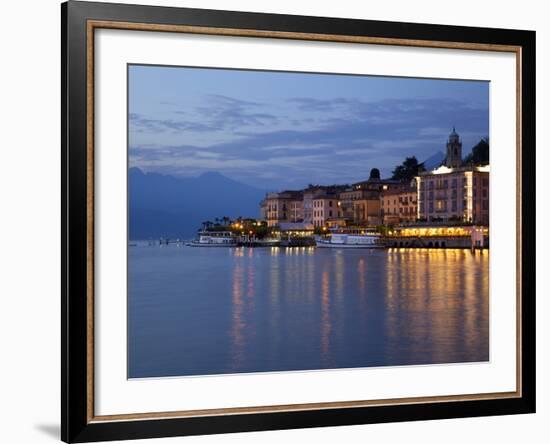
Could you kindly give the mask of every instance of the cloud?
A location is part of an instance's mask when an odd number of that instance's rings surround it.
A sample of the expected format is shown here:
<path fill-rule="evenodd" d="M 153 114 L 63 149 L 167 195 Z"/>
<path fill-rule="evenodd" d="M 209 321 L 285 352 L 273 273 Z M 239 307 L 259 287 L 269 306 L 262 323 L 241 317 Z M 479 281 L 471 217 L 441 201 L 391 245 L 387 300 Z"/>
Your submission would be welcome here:
<path fill-rule="evenodd" d="M 276 116 L 265 111 L 266 105 L 258 102 L 248 101 L 222 95 L 206 95 L 202 105 L 195 108 L 195 111 L 203 118 L 208 120 L 211 126 L 222 129 L 230 129 L 249 126 L 264 126 L 277 120 Z"/>
<path fill-rule="evenodd" d="M 418 132 L 419 136 L 439 136 L 443 137 L 447 135 L 449 132 L 449 128 L 441 127 L 427 127 L 423 128 L 420 128 Z"/>
<path fill-rule="evenodd" d="M 224 172 L 237 179 L 243 178 L 251 182 L 262 180 L 272 185 L 296 182 L 297 178 L 305 182 L 331 182 L 339 177 L 345 182 L 367 177 L 369 169 L 376 166 L 386 175 L 406 156 L 416 155 L 421 161 L 444 148 L 447 136 L 454 124 L 463 138 L 464 154 L 483 136 L 488 134 L 488 109 L 453 99 L 389 99 L 372 102 L 346 98 L 323 99 L 300 97 L 289 99 L 283 104 L 267 104 L 217 95 L 207 95 L 201 104 L 181 111 L 186 113 L 186 119 L 156 119 L 133 113 L 129 115 L 131 128 L 155 134 L 168 131 L 175 132 L 179 135 L 161 143 L 136 143 L 137 137 L 131 137 L 130 158 L 131 165 L 170 174 L 189 175 L 207 170 Z M 199 144 L 194 134 L 203 134 L 207 139 Z M 177 143 L 184 138 L 188 143 Z"/>
<path fill-rule="evenodd" d="M 175 132 L 187 131 L 202 132 L 212 131 L 216 128 L 199 122 L 181 121 L 170 119 L 158 119 L 148 118 L 142 115 L 135 113 L 129 113 L 129 119 L 130 131 L 146 131 L 152 133 L 159 133 L 168 131 Z"/>
<path fill-rule="evenodd" d="M 163 133 L 176 134 L 183 132 L 190 133 L 221 133 L 225 131 L 254 127 L 263 127 L 272 124 L 277 121 L 278 117 L 265 111 L 266 106 L 258 102 L 246 101 L 222 95 L 205 95 L 200 105 L 191 107 L 187 109 L 177 109 L 169 112 L 170 117 L 160 118 L 156 116 L 148 116 L 142 113 L 129 112 L 130 135 L 139 138 L 139 134 L 159 134 Z M 161 102 L 167 104 L 172 102 Z"/>
<path fill-rule="evenodd" d="M 301 110 L 310 112 L 313 111 L 319 111 L 328 112 L 340 107 L 351 107 L 361 102 L 355 99 L 342 98 L 324 99 L 320 99 L 308 97 L 297 97 L 288 99 L 287 102 L 294 104 Z"/>

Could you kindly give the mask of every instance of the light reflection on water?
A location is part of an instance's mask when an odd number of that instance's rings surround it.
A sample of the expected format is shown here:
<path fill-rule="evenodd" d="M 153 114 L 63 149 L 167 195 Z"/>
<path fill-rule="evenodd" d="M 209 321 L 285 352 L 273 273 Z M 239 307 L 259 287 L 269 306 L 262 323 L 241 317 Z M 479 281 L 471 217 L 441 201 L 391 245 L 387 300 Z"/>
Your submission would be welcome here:
<path fill-rule="evenodd" d="M 489 256 L 487 251 L 473 253 L 467 250 L 421 249 L 361 250 L 317 249 L 311 247 L 255 249 L 236 248 L 137 247 L 129 249 L 129 377 L 142 377 L 337 368 L 486 361 L 489 356 L 488 270 Z"/>

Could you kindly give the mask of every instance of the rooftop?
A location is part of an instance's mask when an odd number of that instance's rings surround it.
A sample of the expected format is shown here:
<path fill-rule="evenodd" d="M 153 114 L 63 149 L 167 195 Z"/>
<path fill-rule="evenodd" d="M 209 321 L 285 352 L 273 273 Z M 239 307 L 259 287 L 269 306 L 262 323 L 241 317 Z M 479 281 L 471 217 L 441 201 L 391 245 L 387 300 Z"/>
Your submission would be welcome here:
<path fill-rule="evenodd" d="M 443 165 L 432 170 L 419 173 L 419 176 L 425 176 L 445 174 L 460 172 L 476 171 L 481 172 L 490 172 L 490 166 L 488 165 L 481 166 L 471 165 L 464 165 L 460 167 L 452 168 Z"/>

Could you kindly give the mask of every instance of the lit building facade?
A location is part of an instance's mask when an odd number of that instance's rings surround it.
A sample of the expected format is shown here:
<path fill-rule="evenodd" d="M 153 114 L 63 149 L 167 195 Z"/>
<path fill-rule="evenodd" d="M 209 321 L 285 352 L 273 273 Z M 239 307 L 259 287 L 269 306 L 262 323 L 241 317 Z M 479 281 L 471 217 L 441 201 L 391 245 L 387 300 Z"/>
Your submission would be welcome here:
<path fill-rule="evenodd" d="M 341 213 L 344 218 L 350 221 L 354 221 L 354 210 L 353 205 L 354 201 L 361 199 L 363 197 L 363 193 L 361 190 L 357 190 L 353 188 L 351 188 L 340 193 L 339 198 Z"/>
<path fill-rule="evenodd" d="M 459 221 L 485 225 L 489 225 L 489 166 L 450 168 L 443 166 L 431 172 L 422 174 L 418 178 L 418 216 L 420 220 L 435 221 Z"/>
<path fill-rule="evenodd" d="M 278 193 L 268 193 L 260 205 L 260 215 L 269 227 L 277 226 L 282 223 L 296 223 L 311 224 L 316 228 L 365 227 L 383 224 L 394 225 L 418 221 L 437 222 L 445 221 L 454 222 L 465 222 L 480 225 L 489 225 L 489 166 L 464 165 L 462 159 L 462 142 L 454 127 L 446 142 L 446 156 L 442 165 L 434 170 L 420 173 L 410 184 L 397 180 L 381 179 L 378 169 L 373 169 L 368 180 L 348 185 L 319 186 L 314 184 L 301 191 L 285 191 Z"/>
<path fill-rule="evenodd" d="M 447 143 L 447 156 L 443 165 L 432 171 L 421 173 L 417 178 L 418 208 L 418 219 L 429 221 L 458 221 L 482 225 L 489 225 L 489 165 L 483 166 L 463 165 L 461 157 L 461 143 L 458 135 L 453 128 Z"/>
<path fill-rule="evenodd" d="M 265 198 L 260 204 L 260 214 L 262 219 L 267 221 L 269 227 L 277 226 L 281 223 L 300 223 L 311 224 L 315 227 L 338 227 L 358 225 L 363 226 L 374 226 L 382 223 L 381 202 L 380 197 L 382 193 L 404 187 L 401 181 L 379 179 L 381 178 L 371 176 L 369 180 L 356 183 L 351 186 L 312 186 L 300 191 L 285 191 L 277 193 L 268 193 Z"/>
<path fill-rule="evenodd" d="M 265 200 L 264 198 L 260 203 L 260 220 L 267 220 L 267 195 Z"/>
<path fill-rule="evenodd" d="M 302 209 L 303 215 L 303 219 L 304 223 L 313 223 L 313 199 L 316 197 L 321 195 L 325 193 L 324 189 L 317 187 L 311 187 L 303 191 Z"/>
<path fill-rule="evenodd" d="M 351 188 L 347 189 L 339 194 L 341 213 L 342 217 L 346 219 L 350 225 L 377 225 L 382 222 L 382 218 L 380 200 L 380 194 L 390 190 L 398 189 L 403 186 L 402 182 L 393 180 L 387 180 L 371 177 L 369 180 L 353 184 Z"/>
<path fill-rule="evenodd" d="M 412 180 L 411 184 L 400 189 L 394 189 L 382 192 L 380 196 L 380 209 L 384 225 L 390 225 L 397 224 L 403 222 L 412 222 L 416 221 L 418 214 L 417 189 L 416 180 Z"/>
<path fill-rule="evenodd" d="M 268 227 L 276 226 L 283 222 L 297 222 L 297 220 L 293 220 L 293 218 L 299 217 L 302 205 L 296 202 L 301 202 L 302 198 L 301 192 L 293 191 L 284 191 L 279 193 L 268 193 L 265 198 L 260 204 L 261 211 L 264 215 L 264 218 L 267 222 Z"/>
<path fill-rule="evenodd" d="M 322 227 L 326 226 L 328 221 L 332 219 L 340 218 L 340 212 L 338 204 L 339 201 L 336 195 L 321 195 L 315 197 L 312 199 L 313 209 L 313 217 L 312 221 L 315 228 Z"/>
<path fill-rule="evenodd" d="M 353 203 L 353 212 L 354 214 L 353 223 L 357 225 L 377 225 L 381 223 L 380 202 L 379 198 L 364 198 L 366 199 L 355 200 Z"/>
<path fill-rule="evenodd" d="M 303 201 L 300 197 L 299 199 L 295 199 L 291 200 L 289 204 L 290 208 L 290 222 L 301 222 L 304 220 L 303 205 Z"/>

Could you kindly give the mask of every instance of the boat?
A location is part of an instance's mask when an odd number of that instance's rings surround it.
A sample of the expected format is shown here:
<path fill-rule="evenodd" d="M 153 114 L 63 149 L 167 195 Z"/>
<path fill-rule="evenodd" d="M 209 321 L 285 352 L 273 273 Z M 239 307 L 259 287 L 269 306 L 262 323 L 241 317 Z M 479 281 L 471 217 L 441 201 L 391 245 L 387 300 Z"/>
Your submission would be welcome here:
<path fill-rule="evenodd" d="M 194 240 L 186 244 L 187 245 L 193 247 L 233 247 L 237 246 L 237 240 L 230 231 L 200 231 L 198 234 L 199 236 L 197 240 Z"/>
<path fill-rule="evenodd" d="M 382 241 L 380 235 L 376 234 L 357 234 L 333 233 L 328 239 L 318 238 L 315 245 L 319 248 L 385 248 L 386 246 Z"/>
<path fill-rule="evenodd" d="M 265 239 L 247 238 L 243 238 L 237 242 L 238 246 L 251 247 L 272 247 L 279 246 L 282 242 L 278 239 L 270 239 L 272 238 Z"/>
<path fill-rule="evenodd" d="M 289 237 L 286 239 L 282 239 L 280 242 L 280 246 L 285 247 L 310 247 L 316 245 L 316 240 L 312 237 Z"/>

